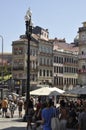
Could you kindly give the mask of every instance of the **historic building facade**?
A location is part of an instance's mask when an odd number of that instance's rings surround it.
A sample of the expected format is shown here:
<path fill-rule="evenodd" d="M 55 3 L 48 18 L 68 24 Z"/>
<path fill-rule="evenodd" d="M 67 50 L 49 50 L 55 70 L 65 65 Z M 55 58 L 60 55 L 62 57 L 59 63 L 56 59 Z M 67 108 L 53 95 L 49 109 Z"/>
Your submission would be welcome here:
<path fill-rule="evenodd" d="M 39 42 L 39 49 L 38 64 L 38 84 L 44 84 L 52 86 L 53 84 L 53 44 L 51 42 L 43 40 L 40 39 Z"/>
<path fill-rule="evenodd" d="M 43 29 L 37 26 L 38 27 L 33 28 L 32 39 L 31 37 L 30 46 L 30 88 L 33 89 L 39 84 L 47 84 L 51 85 L 52 84 L 53 74 L 53 55 L 52 57 L 53 51 L 53 44 L 49 42 L 48 37 L 48 30 Z M 12 42 L 12 59 L 13 57 L 12 64 L 12 76 L 14 80 L 14 88 L 17 93 L 24 93 L 26 89 L 26 85 L 27 73 L 27 46 L 28 42 L 25 36 L 26 35 L 22 35 L 19 40 L 15 41 Z"/>
<path fill-rule="evenodd" d="M 27 46 L 28 42 L 25 36 L 26 35 L 22 35 L 21 37 L 20 35 L 20 39 L 16 41 L 13 41 L 12 46 L 12 58 L 13 56 L 12 65 L 12 76 L 14 80 L 14 87 L 15 85 L 14 89 L 18 92 L 16 93 L 22 93 L 23 91 L 23 94 L 26 90 L 26 86 L 25 88 L 26 84 L 27 74 Z M 31 42 L 30 43 L 30 74 L 31 72 L 30 77 L 30 82 L 32 86 L 33 84 L 33 86 L 37 84 L 37 80 L 38 68 L 38 63 L 37 59 L 38 53 L 38 46 L 37 42 L 38 43 L 36 39 L 32 38 Z"/>
<path fill-rule="evenodd" d="M 54 73 L 53 71 L 54 77 L 53 75 L 54 86 L 55 86 L 62 89 L 66 90 L 71 89 L 77 84 L 78 76 L 78 72 L 77 74 L 78 70 L 78 47 L 75 47 L 75 44 L 70 44 L 66 43 L 65 39 L 59 39 L 55 38 L 53 41 L 53 59 L 54 57 L 53 65 Z"/>
<path fill-rule="evenodd" d="M 37 36 L 38 38 L 38 58 L 37 56 L 38 60 L 38 86 L 39 84 L 42 85 L 46 84 L 47 85 L 51 85 L 52 87 L 53 83 L 53 46 L 52 42 L 49 41 L 49 34 L 48 29 L 44 29 L 38 26 L 37 25 L 34 29 L 33 27 L 33 34 Z"/>
<path fill-rule="evenodd" d="M 77 84 L 78 74 L 77 75 L 78 69 L 78 47 L 74 44 L 70 44 L 66 43 L 65 39 L 56 39 L 58 38 L 53 39 L 49 39 L 49 34 L 48 29 L 44 29 L 38 26 L 37 26 L 33 28 L 31 41 L 30 42 L 30 88 L 31 90 L 38 86 L 38 85 L 42 85 L 55 86 L 59 88 L 67 90 L 67 89 L 71 89 L 73 87 Z M 12 77 L 14 81 L 14 90 L 18 93 L 25 93 L 26 89 L 27 71 L 27 48 L 28 40 L 27 40 L 25 35 L 21 35 L 19 40 L 13 41 L 12 44 Z"/>
<path fill-rule="evenodd" d="M 85 85 L 86 85 L 86 22 L 83 22 L 83 26 L 79 28 L 78 32 L 79 34 L 79 58 L 78 63 L 79 67 L 78 76 L 78 84 L 82 86 Z"/>

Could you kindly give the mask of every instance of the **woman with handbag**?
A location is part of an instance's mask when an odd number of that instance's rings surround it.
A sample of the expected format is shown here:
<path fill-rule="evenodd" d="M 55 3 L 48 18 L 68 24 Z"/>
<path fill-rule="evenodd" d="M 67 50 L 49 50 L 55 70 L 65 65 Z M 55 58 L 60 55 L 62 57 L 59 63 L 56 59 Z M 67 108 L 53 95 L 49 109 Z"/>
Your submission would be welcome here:
<path fill-rule="evenodd" d="M 46 106 L 42 111 L 42 118 L 43 130 L 52 130 L 51 125 L 51 120 L 54 114 L 55 114 L 55 110 L 53 106 L 52 108 L 52 102 L 53 104 L 52 99 L 49 99 L 49 101 L 47 101 Z"/>

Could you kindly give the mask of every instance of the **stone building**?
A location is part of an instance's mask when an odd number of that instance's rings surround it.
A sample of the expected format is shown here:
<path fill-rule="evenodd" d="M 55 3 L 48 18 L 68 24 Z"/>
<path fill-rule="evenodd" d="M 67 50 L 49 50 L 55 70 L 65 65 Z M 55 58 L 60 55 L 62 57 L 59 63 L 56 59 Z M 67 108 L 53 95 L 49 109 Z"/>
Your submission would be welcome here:
<path fill-rule="evenodd" d="M 79 35 L 79 58 L 78 63 L 79 67 L 78 76 L 78 84 L 81 86 L 86 85 L 86 22 L 83 22 L 83 26 L 81 28 L 80 26 L 78 31 Z"/>
<path fill-rule="evenodd" d="M 78 78 L 78 72 L 77 74 L 78 70 L 78 47 L 74 45 L 76 44 L 70 44 L 66 43 L 65 39 L 59 39 L 55 38 L 53 41 L 53 59 L 54 57 L 53 64 L 53 70 L 54 70 L 53 74 L 53 78 L 54 86 L 55 86 L 59 88 L 66 90 L 71 89 L 76 86 Z"/>
<path fill-rule="evenodd" d="M 32 37 L 30 43 L 30 88 L 31 90 L 38 85 L 45 84 L 52 85 L 53 73 L 53 55 L 52 57 L 53 51 L 53 45 L 50 41 L 49 43 L 48 36 L 49 34 L 47 29 L 45 29 L 41 28 L 37 26 L 33 28 L 33 30 Z M 21 37 L 20 35 L 20 39 L 12 42 L 12 58 L 13 56 L 12 65 L 12 76 L 14 80 L 14 90 L 18 93 L 24 93 L 26 91 L 26 87 L 27 71 L 27 46 L 28 42 L 25 36 L 26 35 L 22 35 Z"/>

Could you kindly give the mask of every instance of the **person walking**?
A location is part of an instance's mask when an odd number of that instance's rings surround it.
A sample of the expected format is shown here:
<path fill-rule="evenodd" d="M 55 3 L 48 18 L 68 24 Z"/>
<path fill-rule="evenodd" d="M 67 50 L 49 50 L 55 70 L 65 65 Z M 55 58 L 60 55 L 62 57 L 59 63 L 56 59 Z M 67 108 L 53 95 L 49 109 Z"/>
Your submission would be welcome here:
<path fill-rule="evenodd" d="M 18 102 L 18 106 L 19 116 L 20 119 L 22 116 L 22 111 L 24 103 L 22 99 L 20 98 Z"/>
<path fill-rule="evenodd" d="M 14 114 L 14 112 L 16 109 L 17 108 L 15 103 L 14 103 L 12 99 L 9 104 L 9 109 L 11 113 L 11 118 L 13 118 Z"/>
<path fill-rule="evenodd" d="M 34 115 L 34 111 L 33 100 L 31 97 L 29 100 L 28 107 L 26 107 L 26 111 L 28 111 L 27 124 L 26 128 L 27 130 L 32 128 L 31 124 L 33 115 Z"/>
<path fill-rule="evenodd" d="M 49 99 L 49 101 L 47 101 L 46 106 L 42 111 L 42 120 L 43 130 L 52 130 L 51 125 L 51 119 L 55 113 L 55 110 L 53 106 L 52 108 L 52 99 Z"/>
<path fill-rule="evenodd" d="M 7 98 L 4 98 L 2 101 L 2 117 L 6 117 L 7 110 L 8 106 L 8 102 Z"/>

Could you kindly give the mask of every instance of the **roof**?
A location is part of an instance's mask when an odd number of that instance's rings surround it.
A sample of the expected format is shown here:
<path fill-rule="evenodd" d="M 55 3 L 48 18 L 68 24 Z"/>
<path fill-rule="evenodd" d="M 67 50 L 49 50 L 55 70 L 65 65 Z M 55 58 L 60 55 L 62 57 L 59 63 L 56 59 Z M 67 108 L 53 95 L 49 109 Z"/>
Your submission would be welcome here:
<path fill-rule="evenodd" d="M 73 44 L 66 43 L 65 41 L 61 42 L 63 41 L 59 42 L 61 41 L 55 39 L 54 42 L 54 49 L 53 47 L 54 50 L 63 49 L 64 51 L 68 51 L 77 52 L 79 51 L 79 47 L 77 47 Z"/>

